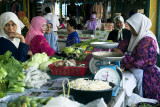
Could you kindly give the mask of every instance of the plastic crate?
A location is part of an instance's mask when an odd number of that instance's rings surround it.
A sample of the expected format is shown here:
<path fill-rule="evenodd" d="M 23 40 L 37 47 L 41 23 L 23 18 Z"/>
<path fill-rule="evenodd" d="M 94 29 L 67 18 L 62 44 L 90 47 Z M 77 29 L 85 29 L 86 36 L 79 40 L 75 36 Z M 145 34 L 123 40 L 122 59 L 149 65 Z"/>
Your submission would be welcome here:
<path fill-rule="evenodd" d="M 51 70 L 51 74 L 53 75 L 57 75 L 72 76 L 84 76 L 85 75 L 87 70 L 89 69 L 87 69 L 89 66 L 89 62 L 84 62 L 76 61 L 76 63 L 86 64 L 85 65 L 85 67 L 72 67 L 62 66 L 58 67 L 54 66 L 55 63 L 49 65 L 49 66 Z"/>

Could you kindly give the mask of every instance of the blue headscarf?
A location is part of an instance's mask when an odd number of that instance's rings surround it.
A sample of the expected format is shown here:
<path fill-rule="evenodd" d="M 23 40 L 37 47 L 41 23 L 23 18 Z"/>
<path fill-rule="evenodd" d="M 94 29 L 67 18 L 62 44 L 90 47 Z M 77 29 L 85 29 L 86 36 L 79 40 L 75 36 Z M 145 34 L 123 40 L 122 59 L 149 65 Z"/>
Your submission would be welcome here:
<path fill-rule="evenodd" d="M 59 51 L 58 42 L 58 37 L 54 34 L 53 30 L 49 33 L 45 33 L 44 36 L 47 40 L 53 50 L 54 49 L 57 53 Z M 51 24 L 52 26 L 52 22 L 49 20 L 47 20 L 47 24 Z"/>

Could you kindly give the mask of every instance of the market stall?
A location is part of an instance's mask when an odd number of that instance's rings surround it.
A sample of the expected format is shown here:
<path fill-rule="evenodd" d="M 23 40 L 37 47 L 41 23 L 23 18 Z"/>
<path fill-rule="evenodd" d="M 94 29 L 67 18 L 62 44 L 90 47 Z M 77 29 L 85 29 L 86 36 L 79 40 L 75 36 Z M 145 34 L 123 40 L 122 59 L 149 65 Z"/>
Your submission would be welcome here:
<path fill-rule="evenodd" d="M 23 73 L 21 68 L 21 70 L 19 70 L 19 75 L 17 71 L 17 73 L 24 81 L 25 85 L 22 86 L 27 89 L 20 91 L 10 91 L 9 93 L 5 90 L 9 90 L 17 87 L 18 88 L 15 84 L 15 82 L 11 82 L 14 80 L 7 79 L 11 77 L 11 73 L 6 74 L 0 79 L 2 80 L 1 87 L 2 88 L 1 95 L 0 103 L 5 107 L 7 106 L 7 104 L 12 106 L 18 103 L 14 102 L 22 96 L 26 97 L 22 100 L 21 100 L 20 104 L 28 103 L 28 99 L 26 103 L 26 98 L 29 99 L 30 104 L 34 102 L 34 104 L 38 104 L 43 105 L 47 103 L 47 102 L 50 98 L 59 96 L 60 94 L 64 94 L 63 89 L 63 82 L 67 77 L 70 81 L 78 77 L 82 78 L 86 78 L 93 79 L 93 74 L 92 74 L 88 71 L 89 67 L 89 63 L 84 60 L 86 55 L 80 53 L 85 51 L 87 47 L 83 48 L 76 48 L 74 49 L 69 47 L 63 50 L 67 54 L 63 54 L 56 56 L 58 57 L 53 57 L 49 58 L 45 53 L 40 54 L 40 53 L 36 54 L 29 60 L 23 63 L 23 64 L 19 63 L 19 61 L 15 60 L 19 66 L 23 67 Z M 131 87 L 128 85 L 130 85 L 134 86 L 129 90 L 132 92 L 136 85 L 136 81 L 134 77 L 133 79 L 133 74 L 129 73 L 126 77 L 122 77 L 122 74 L 121 77 L 122 79 L 120 88 L 117 95 L 110 98 L 109 102 L 106 104 L 111 105 L 115 105 L 125 103 L 126 89 L 128 90 L 128 88 L 123 88 L 123 86 L 127 87 Z M 75 62 L 74 60 L 70 60 L 73 50 L 76 55 L 75 61 L 76 60 L 76 64 L 80 63 L 77 60 L 81 60 L 81 64 L 76 67 L 72 67 Z M 16 65 L 13 65 L 12 68 L 16 69 Z M 63 61 L 64 61 L 63 65 L 59 63 Z M 8 56 L 8 60 L 10 60 L 10 56 Z M 127 76 L 132 75 L 132 78 Z M 55 65 L 55 62 L 57 62 L 57 65 Z M 64 65 L 68 65 L 65 68 Z M 4 90 L 4 86 L 7 88 L 5 89 Z M 68 59 L 66 63 L 66 58 Z M 21 76 L 24 75 L 23 78 Z M 23 80 L 19 80 L 17 81 L 21 81 Z M 9 81 L 9 85 L 8 83 L 7 81 Z M 131 83 L 127 82 L 132 82 L 132 85 Z M 9 69 L 4 68 L 7 70 Z M 78 55 L 79 57 L 76 56 Z M 123 71 L 118 71 L 121 72 Z M 60 76 L 55 76 L 58 75 Z M 34 99 L 36 98 L 37 100 Z"/>
<path fill-rule="evenodd" d="M 79 36 L 81 43 L 75 44 L 69 47 L 66 47 L 66 42 L 68 34 L 66 30 L 62 29 L 58 31 L 58 39 L 60 50 L 60 52 L 56 53 L 55 56 L 49 56 L 45 53 L 38 53 L 34 55 L 28 60 L 26 62 L 22 63 L 14 59 L 8 51 L 3 55 L 0 56 L 0 106 L 5 107 L 14 107 L 18 106 L 29 107 L 37 107 L 42 106 L 47 107 L 54 106 L 51 104 L 55 104 L 59 105 L 62 104 L 67 105 L 67 101 L 69 100 L 68 107 L 70 107 L 69 103 L 70 104 L 76 104 L 77 107 L 87 105 L 84 107 L 93 107 L 90 105 L 97 104 L 103 104 L 103 107 L 125 107 L 129 96 L 131 96 L 133 92 L 137 85 L 136 77 L 130 71 L 126 71 L 120 67 L 120 62 L 125 56 L 112 52 L 112 48 L 117 47 L 118 43 L 107 40 L 109 34 L 114 28 L 114 23 L 102 23 L 101 30 L 76 30 Z M 68 4 L 68 8 L 72 8 L 76 5 L 74 3 L 82 2 L 83 5 L 74 7 L 79 8 L 83 7 L 86 10 L 93 10 L 88 6 L 92 6 L 97 11 L 97 7 L 101 7 L 100 11 L 97 16 L 101 19 L 103 19 L 103 7 L 102 3 L 107 2 L 102 0 L 97 3 L 97 0 L 91 1 L 71 0 L 69 1 L 66 0 L 62 1 L 54 1 Z M 78 15 L 83 14 L 86 20 L 88 16 L 87 12 L 82 11 L 78 13 L 74 10 L 67 10 L 71 12 L 70 13 Z M 133 100 L 129 105 L 136 104 Z M 129 29 L 129 27 L 126 23 L 126 28 Z M 85 87 L 79 87 L 83 85 Z M 154 99 L 152 102 L 156 102 Z M 63 97 L 62 99 L 57 99 Z"/>

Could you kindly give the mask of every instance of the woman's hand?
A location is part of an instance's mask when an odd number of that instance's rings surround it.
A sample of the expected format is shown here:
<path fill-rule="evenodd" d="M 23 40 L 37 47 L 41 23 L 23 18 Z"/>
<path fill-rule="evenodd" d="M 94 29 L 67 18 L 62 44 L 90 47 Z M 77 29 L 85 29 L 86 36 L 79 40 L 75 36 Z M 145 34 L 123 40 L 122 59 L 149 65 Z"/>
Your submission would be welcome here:
<path fill-rule="evenodd" d="M 120 49 L 116 48 L 113 48 L 113 51 L 122 55 L 123 55 L 123 53 Z"/>
<path fill-rule="evenodd" d="M 26 43 L 25 42 L 24 36 L 16 32 L 17 33 L 12 33 L 14 34 L 10 35 L 10 39 L 13 40 L 13 38 L 19 38 L 22 43 Z"/>
<path fill-rule="evenodd" d="M 33 54 L 31 50 L 29 50 L 27 54 L 27 55 L 32 56 L 33 56 Z"/>

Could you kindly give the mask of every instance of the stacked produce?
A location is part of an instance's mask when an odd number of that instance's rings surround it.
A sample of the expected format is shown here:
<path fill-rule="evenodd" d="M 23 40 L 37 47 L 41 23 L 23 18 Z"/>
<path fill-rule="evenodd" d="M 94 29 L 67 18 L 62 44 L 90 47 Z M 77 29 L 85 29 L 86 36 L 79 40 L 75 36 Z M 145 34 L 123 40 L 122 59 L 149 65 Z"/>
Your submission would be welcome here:
<path fill-rule="evenodd" d="M 4 55 L 0 55 L 0 98 L 3 98 L 4 97 L 6 93 L 21 93 L 25 90 L 24 85 L 25 87 L 25 83 L 23 82 L 25 78 L 25 76 L 22 72 L 23 68 L 23 65 L 17 60 L 12 56 L 11 57 L 12 53 L 9 51 L 7 51 Z"/>
<path fill-rule="evenodd" d="M 74 59 L 77 61 L 81 61 L 85 59 L 87 55 L 85 52 L 84 52 L 87 46 L 83 46 L 83 48 L 69 47 L 67 47 L 61 50 L 61 53 L 57 53 L 55 57 L 58 58 L 65 60 Z"/>
<path fill-rule="evenodd" d="M 7 104 L 7 107 L 41 107 L 46 104 L 49 102 L 47 101 L 49 101 L 54 97 L 50 97 L 46 99 L 42 98 L 30 97 L 21 96 L 16 100 L 12 101 Z"/>
<path fill-rule="evenodd" d="M 48 65 L 53 63 L 57 61 L 60 61 L 62 59 L 58 59 L 54 57 L 53 57 L 49 59 L 49 56 L 45 53 L 36 53 L 35 55 L 31 57 L 32 58 L 23 63 L 24 68 L 26 69 L 32 66 L 33 67 L 34 67 L 43 71 L 49 71 L 50 69 L 48 66 Z"/>
<path fill-rule="evenodd" d="M 29 68 L 24 70 L 25 76 L 26 74 L 25 82 L 27 87 L 32 88 L 36 88 L 38 89 L 44 84 L 48 82 L 46 81 L 50 79 L 50 76 L 45 72 L 41 72 L 43 71 L 36 69 L 38 68 L 33 67 L 29 67 Z"/>
<path fill-rule="evenodd" d="M 72 45 L 76 47 L 80 47 L 86 45 L 87 45 L 87 49 L 91 47 L 90 43 L 93 42 L 99 42 L 99 40 L 97 39 L 90 39 L 92 40 L 87 40 L 87 41 L 80 43 Z"/>
<path fill-rule="evenodd" d="M 57 61 L 61 61 L 61 59 L 58 59 L 54 57 L 50 58 L 49 57 L 46 53 L 36 53 L 35 55 L 30 58 L 30 59 L 23 63 L 23 65 L 25 69 L 23 71 L 26 76 L 25 82 L 27 87 L 30 88 L 37 88 L 37 89 L 41 87 L 42 85 L 46 83 L 49 78 L 50 80 L 50 76 L 46 73 L 46 71 L 48 71 L 51 69 L 47 66 Z M 44 70 L 45 72 L 43 72 Z"/>

